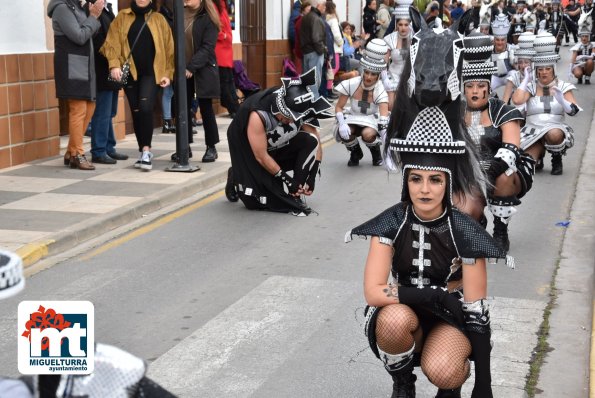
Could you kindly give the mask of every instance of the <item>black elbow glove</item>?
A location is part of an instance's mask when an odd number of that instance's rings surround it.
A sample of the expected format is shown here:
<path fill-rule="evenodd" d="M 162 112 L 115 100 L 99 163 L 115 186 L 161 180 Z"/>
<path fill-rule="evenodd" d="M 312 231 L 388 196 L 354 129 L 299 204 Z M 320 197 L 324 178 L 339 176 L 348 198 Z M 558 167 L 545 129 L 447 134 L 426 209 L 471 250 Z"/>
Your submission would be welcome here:
<path fill-rule="evenodd" d="M 299 187 L 296 181 L 284 171 L 281 168 L 274 176 L 275 178 L 279 178 L 285 185 L 287 187 L 288 191 L 290 194 L 294 194 L 298 192 Z"/>
<path fill-rule="evenodd" d="M 475 364 L 475 384 L 473 389 L 471 398 L 493 398 L 491 386 L 491 371 L 490 366 L 491 344 L 490 339 L 491 335 L 489 309 L 485 300 L 478 300 L 471 303 L 463 303 L 463 309 L 465 320 L 465 327 L 472 349 L 472 354 Z"/>
<path fill-rule="evenodd" d="M 461 328 L 464 324 L 464 320 L 461 301 L 447 291 L 439 287 L 434 288 L 430 287 L 423 287 L 423 288 L 398 286 L 398 298 L 400 303 L 408 305 L 422 305 L 434 312 L 439 311 L 446 312 L 453 317 L 456 324 Z"/>
<path fill-rule="evenodd" d="M 310 191 L 314 191 L 315 181 L 316 177 L 319 172 L 320 164 L 321 163 L 319 160 L 315 160 L 312 166 L 311 170 L 310 170 L 305 182 L 307 184 L 308 188 Z"/>

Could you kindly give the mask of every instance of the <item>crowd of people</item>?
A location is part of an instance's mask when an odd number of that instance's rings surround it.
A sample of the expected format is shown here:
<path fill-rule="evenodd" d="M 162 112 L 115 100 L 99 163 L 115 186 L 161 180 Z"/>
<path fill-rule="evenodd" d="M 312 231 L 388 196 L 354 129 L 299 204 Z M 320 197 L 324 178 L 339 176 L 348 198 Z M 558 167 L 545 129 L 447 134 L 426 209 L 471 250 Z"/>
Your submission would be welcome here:
<path fill-rule="evenodd" d="M 116 151 L 116 142 L 112 121 L 117 112 L 118 91 L 123 89 L 132 112 L 133 130 L 138 144 L 139 156 L 133 167 L 147 171 L 152 169 L 153 110 L 156 102 L 161 99 L 164 133 L 176 132 L 174 118 L 176 106 L 173 102 L 174 55 L 173 26 L 173 0 L 132 0 L 129 8 L 121 9 L 116 17 L 108 1 L 50 0 L 46 13 L 52 20 L 55 46 L 56 96 L 68 104 L 68 124 L 69 144 L 64 156 L 64 166 L 84 170 L 95 170 L 93 163 L 114 164 L 119 160 L 127 160 L 128 156 Z M 222 0 L 184 0 L 184 20 L 188 117 L 195 120 L 196 103 L 202 117 L 207 148 L 201 162 L 214 162 L 218 157 L 216 145 L 219 141 L 219 133 L 213 109 L 213 99 L 221 99 L 221 104 L 228 109 L 232 118 L 240 107 L 233 80 L 232 32 L 226 2 Z M 91 160 L 86 159 L 82 137 L 89 128 L 91 135 Z M 193 123 L 188 123 L 188 141 L 193 144 Z M 179 162 L 181 157 L 175 152 L 171 157 L 172 161 Z M 193 157 L 189 148 L 188 157 Z"/>

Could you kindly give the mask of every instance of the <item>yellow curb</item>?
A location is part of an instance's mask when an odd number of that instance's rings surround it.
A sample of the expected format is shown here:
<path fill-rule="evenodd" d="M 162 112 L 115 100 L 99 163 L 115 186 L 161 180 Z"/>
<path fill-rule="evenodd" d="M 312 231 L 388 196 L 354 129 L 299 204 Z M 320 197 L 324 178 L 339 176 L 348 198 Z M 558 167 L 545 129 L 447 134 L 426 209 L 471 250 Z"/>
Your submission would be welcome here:
<path fill-rule="evenodd" d="M 53 240 L 47 240 L 45 241 L 40 241 L 28 244 L 16 250 L 16 253 L 22 258 L 24 267 L 25 269 L 35 263 L 44 257 L 48 255 L 48 246 L 56 242 Z"/>
<path fill-rule="evenodd" d="M 590 355 L 590 365 L 589 398 L 595 398 L 595 352 L 594 348 L 595 340 L 595 299 L 593 302 L 593 309 L 594 311 L 592 317 L 593 317 L 592 322 L 591 344 Z"/>

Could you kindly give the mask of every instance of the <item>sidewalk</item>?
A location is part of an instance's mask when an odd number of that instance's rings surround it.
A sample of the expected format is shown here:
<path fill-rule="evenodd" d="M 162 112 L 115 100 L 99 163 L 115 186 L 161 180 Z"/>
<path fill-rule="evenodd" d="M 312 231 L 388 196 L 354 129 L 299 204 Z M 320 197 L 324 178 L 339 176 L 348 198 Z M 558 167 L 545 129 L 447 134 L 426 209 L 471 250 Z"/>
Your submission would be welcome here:
<path fill-rule="evenodd" d="M 139 156 L 135 137 L 130 134 L 117 144 L 117 151 L 129 155 L 129 159 L 113 165 L 95 164 L 96 171 L 82 171 L 65 167 L 62 158 L 68 137 L 62 137 L 61 156 L 39 160 L 10 168 L 0 170 L 0 247 L 14 251 L 21 255 L 27 268 L 43 258 L 63 252 L 89 240 L 195 195 L 212 189 L 226 181 L 227 171 L 231 164 L 227 141 L 227 129 L 232 120 L 227 116 L 218 116 L 217 121 L 221 141 L 217 146 L 219 158 L 213 163 L 200 163 L 205 148 L 203 127 L 198 127 L 192 146 L 194 158 L 189 161 L 202 169 L 192 173 L 166 172 L 165 168 L 171 165 L 170 156 L 175 150 L 175 134 L 161 134 L 161 128 L 155 129 L 153 141 L 153 170 L 146 172 L 132 167 Z M 324 120 L 321 134 L 323 142 L 331 139 L 328 119 Z M 85 149 L 90 150 L 89 138 L 85 137 Z"/>

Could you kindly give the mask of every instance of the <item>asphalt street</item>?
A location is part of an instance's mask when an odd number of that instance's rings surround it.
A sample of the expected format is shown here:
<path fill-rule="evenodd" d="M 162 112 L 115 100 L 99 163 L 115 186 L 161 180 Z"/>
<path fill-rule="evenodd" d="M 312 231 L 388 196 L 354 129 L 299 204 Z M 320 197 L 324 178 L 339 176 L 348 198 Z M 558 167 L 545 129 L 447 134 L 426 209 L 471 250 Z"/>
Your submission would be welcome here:
<path fill-rule="evenodd" d="M 248 211 L 239 203 L 229 203 L 221 194 L 209 203 L 128 241 L 97 252 L 89 252 L 56 265 L 29 278 L 25 292 L 0 304 L 0 374 L 17 376 L 16 347 L 16 307 L 21 300 L 90 300 L 95 306 L 96 340 L 120 347 L 150 361 L 150 376 L 182 397 L 390 397 L 391 380 L 371 352 L 362 331 L 364 302 L 362 290 L 363 268 L 369 243 L 358 239 L 345 245 L 344 233 L 400 200 L 400 176 L 372 166 L 369 152 L 364 148 L 365 156 L 358 168 L 347 168 L 348 153 L 341 144 L 326 146 L 320 181 L 308 204 L 317 212 L 307 217 Z M 580 166 L 593 115 L 593 86 L 580 86 L 575 95 L 585 111 L 569 120 L 576 133 L 576 143 L 564 159 L 564 176 L 550 176 L 550 156 L 510 225 L 511 251 L 518 268 L 511 270 L 501 263 L 489 266 L 489 293 L 492 311 L 494 392 L 497 397 L 523 397 L 526 377 L 544 310 L 550 298 L 550 284 L 559 261 L 565 228 L 557 224 L 568 220 Z M 436 391 L 419 372 L 418 397 L 430 397 Z M 464 386 L 464 396 L 471 394 L 472 378 Z"/>

